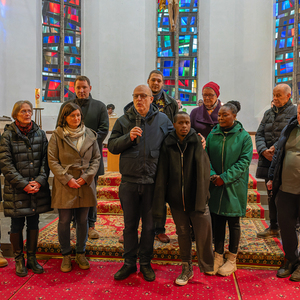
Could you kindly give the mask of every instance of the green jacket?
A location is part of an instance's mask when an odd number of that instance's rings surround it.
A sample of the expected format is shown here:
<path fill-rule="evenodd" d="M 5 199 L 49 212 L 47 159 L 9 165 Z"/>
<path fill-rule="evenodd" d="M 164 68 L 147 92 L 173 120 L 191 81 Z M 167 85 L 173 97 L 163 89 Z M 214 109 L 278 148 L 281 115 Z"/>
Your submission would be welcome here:
<path fill-rule="evenodd" d="M 244 129 L 241 123 L 236 120 L 236 126 L 227 133 L 223 133 L 218 123 L 207 137 L 206 146 L 206 150 L 209 156 L 211 163 L 211 175 L 220 175 L 225 184 L 221 186 L 216 186 L 211 183 L 210 186 L 210 195 L 209 206 L 211 212 L 219 215 L 223 215 L 231 217 L 244 216 L 246 212 L 249 170 L 249 166 L 252 159 L 253 149 L 251 137 Z"/>

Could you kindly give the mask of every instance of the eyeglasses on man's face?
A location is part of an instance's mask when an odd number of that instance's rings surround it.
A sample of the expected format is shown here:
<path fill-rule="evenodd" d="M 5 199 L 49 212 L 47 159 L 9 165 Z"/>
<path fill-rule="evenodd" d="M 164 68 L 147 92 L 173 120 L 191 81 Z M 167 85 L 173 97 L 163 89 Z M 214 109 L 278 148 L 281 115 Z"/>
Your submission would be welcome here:
<path fill-rule="evenodd" d="M 135 98 L 135 100 L 138 99 L 139 97 L 143 100 L 146 99 L 147 96 L 150 96 L 151 98 L 151 95 L 145 94 L 132 94 L 134 100 Z"/>

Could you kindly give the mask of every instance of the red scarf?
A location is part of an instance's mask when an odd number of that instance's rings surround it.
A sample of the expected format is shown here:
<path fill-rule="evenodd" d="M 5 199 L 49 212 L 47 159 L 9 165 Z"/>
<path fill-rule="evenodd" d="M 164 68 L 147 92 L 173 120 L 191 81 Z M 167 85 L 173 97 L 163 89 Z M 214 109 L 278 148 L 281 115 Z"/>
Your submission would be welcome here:
<path fill-rule="evenodd" d="M 32 120 L 28 125 L 24 126 L 22 126 L 18 120 L 16 118 L 15 123 L 17 127 L 18 127 L 22 134 L 23 133 L 25 136 L 31 131 L 33 124 Z"/>

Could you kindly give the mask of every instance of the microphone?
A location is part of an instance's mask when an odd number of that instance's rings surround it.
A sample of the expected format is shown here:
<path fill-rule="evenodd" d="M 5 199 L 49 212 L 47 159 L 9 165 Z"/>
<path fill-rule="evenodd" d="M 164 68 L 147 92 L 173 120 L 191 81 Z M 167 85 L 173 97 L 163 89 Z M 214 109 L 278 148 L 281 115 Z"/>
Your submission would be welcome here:
<path fill-rule="evenodd" d="M 140 127 L 141 129 L 141 117 L 138 113 L 136 116 L 136 127 Z M 141 143 L 140 142 L 140 136 L 137 136 L 136 141 L 137 144 Z"/>

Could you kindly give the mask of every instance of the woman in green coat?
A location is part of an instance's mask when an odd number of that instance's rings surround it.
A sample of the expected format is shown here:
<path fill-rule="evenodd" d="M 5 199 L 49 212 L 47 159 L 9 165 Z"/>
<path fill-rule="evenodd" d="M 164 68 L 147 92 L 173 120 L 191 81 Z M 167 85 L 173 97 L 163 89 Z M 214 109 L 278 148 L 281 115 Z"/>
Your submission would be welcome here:
<path fill-rule="evenodd" d="M 206 150 L 210 158 L 211 164 L 211 177 L 209 206 L 213 222 L 213 230 L 215 249 L 214 271 L 210 274 L 214 275 L 217 273 L 223 276 L 228 276 L 236 271 L 236 259 L 240 237 L 240 217 L 245 216 L 246 210 L 249 167 L 252 157 L 253 150 L 251 137 L 236 118 L 237 113 L 240 109 L 240 103 L 237 101 L 230 101 L 219 110 L 218 117 L 219 124 L 213 128 L 207 139 Z M 230 238 L 229 245 L 229 253 L 228 258 L 225 264 L 223 259 L 224 249 L 225 231 L 227 222 L 228 222 Z"/>

